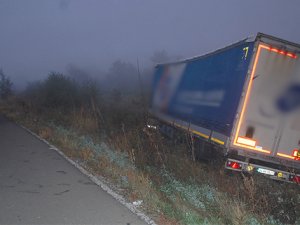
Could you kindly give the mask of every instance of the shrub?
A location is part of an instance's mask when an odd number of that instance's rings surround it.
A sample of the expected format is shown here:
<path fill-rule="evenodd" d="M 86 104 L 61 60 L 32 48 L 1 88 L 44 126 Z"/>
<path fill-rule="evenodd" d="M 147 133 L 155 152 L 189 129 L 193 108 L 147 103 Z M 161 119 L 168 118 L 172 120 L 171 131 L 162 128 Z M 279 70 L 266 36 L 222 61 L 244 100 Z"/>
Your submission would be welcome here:
<path fill-rule="evenodd" d="M 43 106 L 47 108 L 59 109 L 65 111 L 69 111 L 70 109 L 74 109 L 78 103 L 78 88 L 75 82 L 74 83 L 71 79 L 64 75 L 60 73 L 53 72 L 52 71 L 44 82 L 42 88 L 43 88 L 42 93 L 42 98 Z"/>

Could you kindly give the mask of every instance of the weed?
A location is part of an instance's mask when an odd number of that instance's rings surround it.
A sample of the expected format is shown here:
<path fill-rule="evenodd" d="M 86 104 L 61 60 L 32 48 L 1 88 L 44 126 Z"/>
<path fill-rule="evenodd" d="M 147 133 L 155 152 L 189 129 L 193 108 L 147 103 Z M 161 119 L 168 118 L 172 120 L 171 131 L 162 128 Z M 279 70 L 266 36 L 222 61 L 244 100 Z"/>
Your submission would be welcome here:
<path fill-rule="evenodd" d="M 94 156 L 93 151 L 88 148 L 85 148 L 81 150 L 80 153 L 80 158 L 83 159 L 84 162 L 86 162 L 92 159 L 93 157 L 94 159 Z"/>
<path fill-rule="evenodd" d="M 53 132 L 49 127 L 45 127 L 45 128 L 40 130 L 38 134 L 38 135 L 44 139 L 48 140 L 53 136 Z"/>

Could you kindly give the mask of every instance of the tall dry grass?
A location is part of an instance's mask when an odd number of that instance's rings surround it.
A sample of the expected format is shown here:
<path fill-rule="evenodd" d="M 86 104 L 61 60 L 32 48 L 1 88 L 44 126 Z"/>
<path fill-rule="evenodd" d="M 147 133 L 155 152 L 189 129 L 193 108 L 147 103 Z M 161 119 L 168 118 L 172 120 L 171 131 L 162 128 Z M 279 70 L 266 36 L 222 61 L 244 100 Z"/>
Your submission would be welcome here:
<path fill-rule="evenodd" d="M 128 99 L 115 105 L 111 102 L 96 104 L 89 108 L 81 107 L 71 110 L 69 114 L 37 108 L 25 99 L 13 99 L 5 106 L 1 105 L 0 110 L 15 119 L 24 122 L 26 126 L 32 128 L 42 137 L 59 146 L 70 157 L 82 161 L 87 167 L 95 173 L 106 177 L 118 185 L 123 190 L 123 194 L 131 201 L 143 199 L 146 210 L 156 215 L 161 224 L 187 224 L 205 222 L 204 218 L 209 218 L 210 224 L 244 224 L 249 222 L 249 216 L 255 216 L 261 223 L 266 223 L 268 217 L 272 216 L 283 221 L 295 221 L 293 212 L 299 210 L 299 191 L 288 185 L 277 185 L 260 177 L 243 177 L 239 174 L 228 175 L 224 173 L 224 168 L 222 163 L 216 161 L 212 163 L 205 163 L 195 160 L 197 148 L 192 137 L 184 142 L 175 142 L 165 137 L 159 132 L 145 128 L 145 120 L 147 116 L 136 102 L 132 103 Z M 117 156 L 124 153 L 128 158 L 129 164 L 124 168 L 107 156 L 98 156 L 97 151 L 89 146 L 78 148 L 77 139 L 85 135 L 93 137 L 92 142 L 105 141 Z M 196 188 L 209 186 L 216 190 L 216 200 L 203 199 L 199 193 L 194 193 L 192 187 L 203 192 L 207 189 Z M 75 130 L 78 135 L 76 139 L 71 135 L 61 135 L 50 125 L 59 124 L 70 130 Z M 164 178 L 163 172 L 167 173 L 176 181 L 170 182 Z M 167 187 L 174 192 L 174 196 L 167 191 L 162 193 L 161 187 Z M 200 201 L 204 201 L 205 209 L 199 208 Z M 285 215 L 291 215 L 291 220 L 283 219 Z M 187 195 L 193 192 L 195 196 Z M 279 214 L 283 209 L 284 215 Z M 277 202 L 282 198 L 282 203 Z M 210 146 L 204 146 L 209 150 Z"/>

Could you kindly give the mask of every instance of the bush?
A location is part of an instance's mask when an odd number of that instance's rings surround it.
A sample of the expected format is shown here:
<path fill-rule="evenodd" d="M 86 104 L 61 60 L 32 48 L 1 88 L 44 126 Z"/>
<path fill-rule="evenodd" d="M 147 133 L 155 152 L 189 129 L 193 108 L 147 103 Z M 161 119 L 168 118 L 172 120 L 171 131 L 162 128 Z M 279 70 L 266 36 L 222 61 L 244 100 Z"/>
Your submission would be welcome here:
<path fill-rule="evenodd" d="M 71 110 L 69 109 L 75 109 L 75 108 L 78 104 L 78 88 L 75 82 L 73 82 L 70 78 L 60 73 L 51 72 L 47 78 L 44 82 L 42 88 L 42 92 L 41 94 L 43 106 L 47 108 L 58 109 L 64 112 L 69 111 Z"/>

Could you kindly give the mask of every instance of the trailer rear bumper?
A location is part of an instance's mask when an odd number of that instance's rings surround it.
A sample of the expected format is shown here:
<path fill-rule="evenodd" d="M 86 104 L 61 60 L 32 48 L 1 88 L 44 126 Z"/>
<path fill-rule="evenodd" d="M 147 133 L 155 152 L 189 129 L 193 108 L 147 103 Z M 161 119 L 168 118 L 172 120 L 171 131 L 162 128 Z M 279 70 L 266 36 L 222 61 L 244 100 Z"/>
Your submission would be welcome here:
<path fill-rule="evenodd" d="M 288 171 L 289 170 L 281 170 L 256 164 L 238 160 L 234 159 L 228 158 L 225 163 L 225 168 L 231 170 L 249 173 L 249 174 L 253 174 L 258 173 L 256 174 L 261 174 L 275 180 L 283 181 L 287 182 L 300 184 L 300 174 Z"/>

